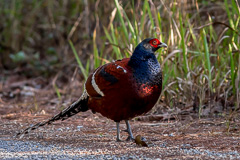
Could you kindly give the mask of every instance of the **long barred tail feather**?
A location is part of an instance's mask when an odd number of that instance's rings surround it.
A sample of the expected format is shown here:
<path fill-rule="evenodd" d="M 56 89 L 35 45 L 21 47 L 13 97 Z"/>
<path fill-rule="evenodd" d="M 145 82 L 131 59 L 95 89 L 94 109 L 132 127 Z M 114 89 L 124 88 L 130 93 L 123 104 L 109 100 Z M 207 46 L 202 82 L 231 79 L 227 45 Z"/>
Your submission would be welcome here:
<path fill-rule="evenodd" d="M 31 131 L 36 129 L 42 126 L 51 124 L 56 121 L 58 120 L 62 120 L 62 121 L 67 119 L 72 116 L 80 112 L 84 112 L 88 110 L 87 101 L 88 103 L 88 95 L 86 91 L 84 91 L 82 95 L 77 101 L 70 105 L 70 106 L 48 120 L 43 122 L 40 122 L 30 127 L 29 127 L 22 131 L 16 134 L 16 136 L 20 136 L 21 139 L 25 134 L 27 134 Z"/>

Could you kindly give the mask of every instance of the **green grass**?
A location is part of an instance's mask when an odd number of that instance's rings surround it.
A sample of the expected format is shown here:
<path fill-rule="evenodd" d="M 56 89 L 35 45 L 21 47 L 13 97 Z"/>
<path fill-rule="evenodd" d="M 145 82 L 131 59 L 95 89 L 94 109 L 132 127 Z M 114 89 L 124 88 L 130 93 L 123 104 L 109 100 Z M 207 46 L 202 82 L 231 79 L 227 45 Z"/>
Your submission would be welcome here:
<path fill-rule="evenodd" d="M 163 87 L 162 100 L 170 107 L 175 107 L 175 102 L 183 102 L 187 105 L 188 104 L 194 103 L 194 94 L 199 98 L 199 114 L 201 117 L 202 105 L 209 105 L 214 101 L 224 100 L 228 108 L 233 103 L 236 108 L 239 107 L 239 91 L 240 85 L 239 81 L 240 51 L 240 12 L 239 5 L 237 0 L 224 0 L 223 2 L 205 1 L 189 1 L 192 3 L 184 4 L 177 0 L 171 2 L 162 0 L 151 3 L 147 0 L 141 1 L 122 1 L 116 0 L 109 2 L 102 1 L 98 4 L 92 0 L 88 1 L 88 5 L 81 0 L 71 1 L 64 3 L 56 1 L 33 1 L 29 3 L 17 0 L 6 3 L 0 1 L 2 20 L 0 23 L 2 27 L 0 46 L 1 56 L 3 65 L 11 64 L 16 67 L 27 63 L 36 72 L 41 71 L 41 76 L 43 72 L 50 72 L 52 67 L 53 71 L 60 70 L 65 66 L 73 68 L 78 65 L 85 81 L 90 73 L 99 66 L 116 59 L 121 59 L 125 57 L 129 57 L 138 43 L 145 38 L 150 37 L 155 37 L 168 44 L 168 50 L 159 50 L 156 54 L 157 58 L 162 65 L 163 75 Z M 77 19 L 82 16 L 70 38 L 67 38 Z M 19 53 L 25 53 L 19 62 L 11 63 L 19 59 Z M 190 5 L 190 9 L 184 7 Z M 59 90 L 55 87 L 57 94 Z M 211 10 L 214 5 L 215 9 Z"/>
<path fill-rule="evenodd" d="M 69 39 L 69 43 L 73 52 L 74 55 L 80 69 L 84 77 L 85 81 L 87 80 L 88 74 L 88 65 L 89 67 L 88 63 L 89 64 L 88 62 L 86 67 L 84 67 L 81 61 L 75 48 L 73 45 L 72 41 L 70 40 Z M 97 59 L 96 57 L 95 59 Z"/>
<path fill-rule="evenodd" d="M 202 104 L 206 104 L 210 106 L 209 102 L 213 94 L 219 99 L 236 99 L 236 91 L 240 87 L 235 85 L 237 76 L 239 59 L 240 38 L 238 33 L 240 32 L 239 21 L 239 7 L 236 1 L 226 1 L 221 5 L 225 5 L 224 11 L 228 18 L 225 27 L 229 24 L 230 28 L 219 30 L 214 24 L 212 17 L 206 14 L 205 21 L 199 21 L 201 18 L 199 13 L 196 15 L 186 12 L 182 13 L 181 8 L 174 5 L 170 8 L 158 7 L 161 9 L 157 9 L 155 5 L 150 3 L 146 0 L 142 3 L 145 4 L 136 12 L 127 16 L 126 11 L 130 9 L 120 5 L 119 2 L 115 0 L 118 15 L 111 24 L 111 29 L 105 29 L 105 33 L 110 42 L 119 45 L 121 42 L 121 47 L 129 47 L 131 45 L 135 46 L 144 38 L 150 36 L 154 36 L 167 42 L 169 47 L 167 52 L 159 51 L 158 58 L 161 62 L 170 54 L 175 52 L 163 66 L 163 72 L 164 76 L 163 83 L 163 89 L 172 82 L 177 81 L 167 89 L 169 90 L 164 90 L 163 96 L 168 103 L 174 98 L 187 103 L 189 100 L 193 100 L 193 92 L 197 93 Z M 124 57 L 124 52 L 118 53 L 120 52 L 116 48 L 112 50 L 115 52 L 117 58 Z M 161 16 L 166 10 L 169 14 Z M 132 12 L 136 8 L 130 8 Z M 141 22 L 140 24 L 136 25 L 136 22 Z M 233 47 L 236 52 L 233 54 Z M 190 90 L 190 94 L 186 93 Z M 194 85 L 199 87 L 193 87 Z M 222 95 L 224 93 L 226 97 Z M 201 110 L 199 114 L 201 115 Z"/>

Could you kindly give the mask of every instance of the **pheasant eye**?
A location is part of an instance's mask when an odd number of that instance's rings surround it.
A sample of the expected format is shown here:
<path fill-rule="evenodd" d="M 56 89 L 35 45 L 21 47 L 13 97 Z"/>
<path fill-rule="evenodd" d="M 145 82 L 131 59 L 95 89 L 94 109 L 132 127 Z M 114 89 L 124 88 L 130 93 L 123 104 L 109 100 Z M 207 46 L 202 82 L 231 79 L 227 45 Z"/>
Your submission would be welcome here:
<path fill-rule="evenodd" d="M 153 39 L 149 41 L 149 43 L 152 47 L 157 48 L 158 48 L 158 46 L 160 43 L 161 42 L 157 39 Z"/>
<path fill-rule="evenodd" d="M 152 43 L 153 45 L 157 45 L 157 41 L 155 39 Z"/>

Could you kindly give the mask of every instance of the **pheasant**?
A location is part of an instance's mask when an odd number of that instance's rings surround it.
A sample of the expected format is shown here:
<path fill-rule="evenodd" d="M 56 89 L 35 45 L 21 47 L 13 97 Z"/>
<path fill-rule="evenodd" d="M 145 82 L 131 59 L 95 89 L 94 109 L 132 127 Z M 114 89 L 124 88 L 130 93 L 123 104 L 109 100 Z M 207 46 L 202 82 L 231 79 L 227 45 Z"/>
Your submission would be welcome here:
<path fill-rule="evenodd" d="M 117 141 L 121 141 L 119 125 L 120 121 L 124 120 L 126 124 L 128 135 L 127 140 L 134 140 L 129 121 L 132 118 L 147 112 L 153 108 L 159 97 L 162 89 L 162 74 L 159 62 L 158 62 L 154 53 L 157 50 L 162 47 L 167 47 L 167 45 L 155 38 L 148 38 L 143 40 L 140 44 L 138 44 L 130 58 L 125 58 L 99 67 L 90 75 L 85 83 L 85 88 L 80 98 L 70 106 L 48 120 L 43 122 L 38 123 L 16 134 L 21 137 L 33 130 L 45 125 L 48 125 L 58 120 L 65 120 L 74 115 L 80 112 L 84 112 L 90 109 L 93 113 L 97 112 L 110 119 L 116 122 L 117 134 Z"/>

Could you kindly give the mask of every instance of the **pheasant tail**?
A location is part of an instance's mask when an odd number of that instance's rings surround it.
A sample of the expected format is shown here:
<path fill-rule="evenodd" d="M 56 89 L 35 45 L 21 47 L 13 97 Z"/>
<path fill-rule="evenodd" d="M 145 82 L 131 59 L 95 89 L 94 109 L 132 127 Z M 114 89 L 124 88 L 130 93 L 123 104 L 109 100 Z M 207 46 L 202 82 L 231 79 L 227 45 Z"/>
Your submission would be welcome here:
<path fill-rule="evenodd" d="M 80 112 L 84 112 L 88 110 L 88 105 L 87 107 L 88 99 L 88 95 L 86 91 L 84 91 L 84 92 L 80 98 L 75 102 L 72 104 L 67 108 L 62 111 L 48 120 L 43 122 L 40 122 L 30 127 L 29 127 L 22 131 L 16 134 L 16 136 L 20 136 L 21 139 L 25 134 L 27 134 L 31 131 L 36 129 L 42 126 L 48 125 L 58 120 L 62 120 L 62 121 L 69 118 L 70 117 Z"/>

